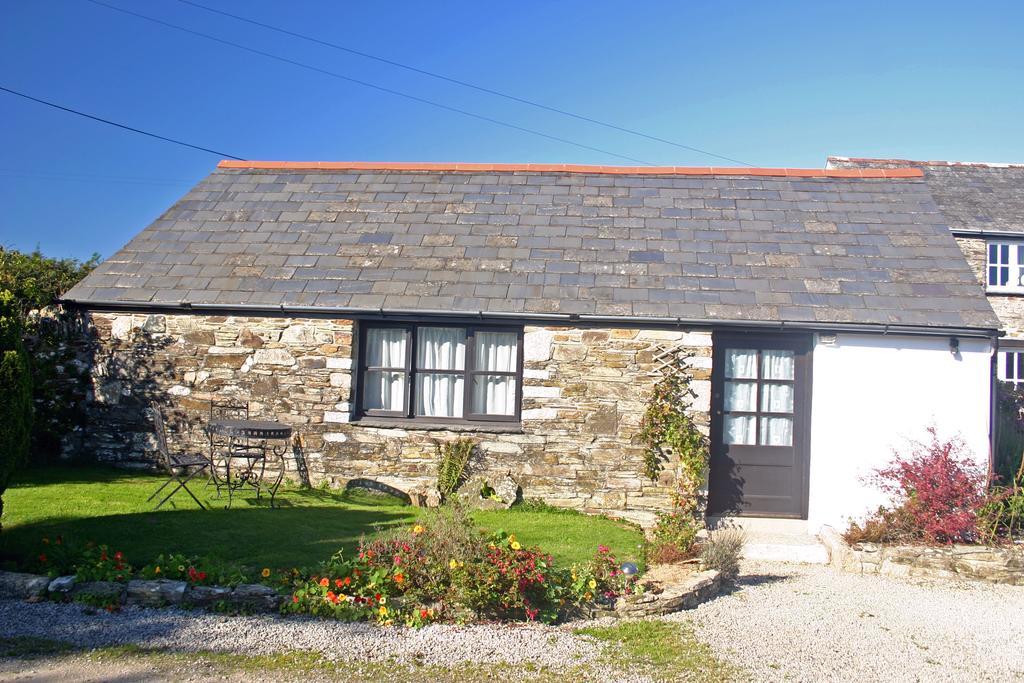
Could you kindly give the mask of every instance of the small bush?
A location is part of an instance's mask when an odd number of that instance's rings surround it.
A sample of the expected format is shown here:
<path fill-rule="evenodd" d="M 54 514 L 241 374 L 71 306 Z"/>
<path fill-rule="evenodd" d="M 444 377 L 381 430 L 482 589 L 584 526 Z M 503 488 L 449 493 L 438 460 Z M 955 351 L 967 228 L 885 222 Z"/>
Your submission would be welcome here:
<path fill-rule="evenodd" d="M 673 563 L 691 559 L 697 551 L 696 544 L 698 534 L 701 526 L 692 515 L 677 508 L 669 513 L 663 513 L 659 515 L 657 523 L 652 533 L 652 538 L 648 545 L 647 554 L 648 560 L 653 563 Z"/>
<path fill-rule="evenodd" d="M 90 544 L 84 550 L 81 561 L 76 565 L 76 577 L 79 582 L 111 581 L 122 582 L 130 579 L 133 573 L 133 569 L 128 563 L 122 552 L 118 551 L 111 552 L 106 544 L 97 546 Z"/>
<path fill-rule="evenodd" d="M 878 538 L 888 541 L 899 537 L 935 544 L 973 541 L 977 539 L 977 511 L 985 501 L 985 474 L 979 469 L 962 439 L 958 437 L 943 440 L 939 438 L 935 426 L 927 429 L 930 438 L 929 442 L 913 442 L 908 454 L 896 453 L 891 464 L 876 471 L 872 480 L 878 488 L 892 497 L 891 505 L 882 507 L 860 524 L 851 525 L 846 540 Z"/>
<path fill-rule="evenodd" d="M 746 539 L 745 532 L 741 528 L 727 527 L 710 533 L 701 550 L 701 561 L 706 568 L 718 570 L 726 581 L 733 581 L 739 576 L 739 564 Z"/>
<path fill-rule="evenodd" d="M 475 442 L 467 437 L 452 441 L 436 444 L 438 475 L 438 487 L 442 500 L 448 500 L 459 486 L 463 483 L 467 474 L 469 463 L 474 453 L 476 446 Z"/>
<path fill-rule="evenodd" d="M 15 469 L 27 460 L 32 426 L 32 387 L 29 360 L 21 338 L 22 326 L 14 297 L 10 292 L 0 290 L 0 497 L 5 490 Z M 0 515 L 4 505 L 0 498 Z"/>

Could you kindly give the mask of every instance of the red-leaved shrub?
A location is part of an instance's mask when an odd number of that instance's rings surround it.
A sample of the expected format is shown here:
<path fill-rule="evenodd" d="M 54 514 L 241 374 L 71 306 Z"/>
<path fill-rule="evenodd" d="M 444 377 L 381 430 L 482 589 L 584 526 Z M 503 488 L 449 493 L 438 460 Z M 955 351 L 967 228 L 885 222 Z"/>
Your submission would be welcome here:
<path fill-rule="evenodd" d="M 892 496 L 892 509 L 881 508 L 875 515 L 880 518 L 865 520 L 865 527 L 875 522 L 883 522 L 890 527 L 897 518 L 900 522 L 897 533 L 915 539 L 938 544 L 975 541 L 977 533 L 977 510 L 984 503 L 986 475 L 977 465 L 964 441 L 959 436 L 941 440 L 935 426 L 927 429 L 930 438 L 928 442 L 913 442 L 908 453 L 896 453 L 893 461 L 887 466 L 876 471 L 871 480 L 883 491 Z"/>

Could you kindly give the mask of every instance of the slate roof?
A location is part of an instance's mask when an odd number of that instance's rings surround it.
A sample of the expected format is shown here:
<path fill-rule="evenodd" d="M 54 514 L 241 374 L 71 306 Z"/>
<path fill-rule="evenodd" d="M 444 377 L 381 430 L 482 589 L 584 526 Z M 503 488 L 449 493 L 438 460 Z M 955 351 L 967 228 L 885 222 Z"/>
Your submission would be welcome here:
<path fill-rule="evenodd" d="M 64 300 L 88 305 L 141 304 L 152 306 L 203 304 L 488 314 L 567 314 L 696 320 L 856 324 L 995 329 L 999 324 L 917 171 L 799 171 L 780 169 L 634 169 L 610 167 L 335 164 L 222 162 L 220 167 L 68 293 Z"/>
<path fill-rule="evenodd" d="M 838 157 L 829 157 L 828 164 L 830 168 L 899 168 L 916 167 L 922 170 L 932 195 L 952 230 L 960 232 L 986 231 L 1024 233 L 1024 165 L 937 161 L 917 161 L 897 159 L 873 159 Z"/>

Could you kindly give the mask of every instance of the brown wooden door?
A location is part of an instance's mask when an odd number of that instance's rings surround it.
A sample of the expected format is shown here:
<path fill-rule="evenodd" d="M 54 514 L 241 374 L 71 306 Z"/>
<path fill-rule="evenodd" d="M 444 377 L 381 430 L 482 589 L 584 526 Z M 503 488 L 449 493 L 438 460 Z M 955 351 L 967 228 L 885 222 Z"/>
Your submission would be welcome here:
<path fill-rule="evenodd" d="M 806 518 L 807 500 L 810 364 L 810 340 L 809 336 L 716 334 L 714 338 L 712 391 L 712 448 L 709 487 L 709 515 L 730 514 Z"/>

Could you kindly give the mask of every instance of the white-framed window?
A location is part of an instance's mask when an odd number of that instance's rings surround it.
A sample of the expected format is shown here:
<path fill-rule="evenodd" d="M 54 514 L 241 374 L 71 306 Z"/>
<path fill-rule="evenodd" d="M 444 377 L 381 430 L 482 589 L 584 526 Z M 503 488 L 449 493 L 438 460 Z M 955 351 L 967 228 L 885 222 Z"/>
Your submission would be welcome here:
<path fill-rule="evenodd" d="M 998 355 L 997 366 L 998 377 L 1000 381 L 1009 382 L 1018 385 L 1024 384 L 1024 348 L 1020 349 L 1008 350 L 1001 350 Z"/>
<path fill-rule="evenodd" d="M 1019 292 L 1024 293 L 1024 247 L 1024 243 L 1012 242 L 988 242 L 987 247 L 987 269 L 986 282 L 988 291 L 1001 292 Z"/>

